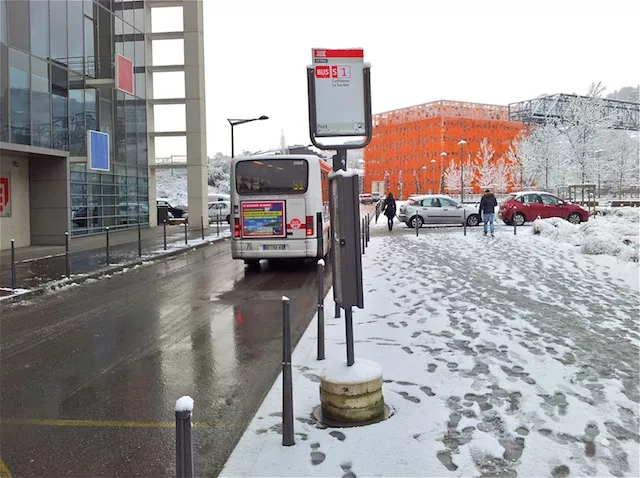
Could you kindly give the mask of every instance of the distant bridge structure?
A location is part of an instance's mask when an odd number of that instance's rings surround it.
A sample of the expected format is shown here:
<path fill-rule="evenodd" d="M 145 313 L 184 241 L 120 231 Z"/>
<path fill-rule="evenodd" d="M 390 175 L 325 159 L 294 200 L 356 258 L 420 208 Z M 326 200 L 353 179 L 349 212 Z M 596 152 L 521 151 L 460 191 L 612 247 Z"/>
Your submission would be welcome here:
<path fill-rule="evenodd" d="M 575 117 L 574 103 L 577 98 L 588 99 L 588 97 L 569 94 L 555 94 L 509 104 L 508 108 L 509 120 L 526 123 L 535 123 L 539 124 L 554 123 L 562 124 L 573 121 Z M 635 131 L 640 131 L 640 103 L 608 99 L 601 99 L 602 105 L 600 111 L 601 117 L 611 119 L 611 129 Z"/>

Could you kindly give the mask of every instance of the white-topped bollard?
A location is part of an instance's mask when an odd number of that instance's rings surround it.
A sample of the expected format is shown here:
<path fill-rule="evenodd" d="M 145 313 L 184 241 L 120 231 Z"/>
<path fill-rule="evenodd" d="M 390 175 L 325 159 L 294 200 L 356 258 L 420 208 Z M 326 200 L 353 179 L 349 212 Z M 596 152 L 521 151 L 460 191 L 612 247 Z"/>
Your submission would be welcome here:
<path fill-rule="evenodd" d="M 337 421 L 354 423 L 371 421 L 381 418 L 385 413 L 385 407 L 382 389 L 383 379 L 382 368 L 375 362 L 360 358 L 350 366 L 343 362 L 334 364 L 326 368 L 321 374 L 320 393 L 321 404 L 323 416 Z"/>
<path fill-rule="evenodd" d="M 194 400 L 188 396 L 184 396 L 176 401 L 175 409 L 176 427 L 176 478 L 190 478 L 194 476 L 193 469 L 193 462 L 192 439 L 191 435 L 192 427 L 191 419 L 194 406 Z"/>

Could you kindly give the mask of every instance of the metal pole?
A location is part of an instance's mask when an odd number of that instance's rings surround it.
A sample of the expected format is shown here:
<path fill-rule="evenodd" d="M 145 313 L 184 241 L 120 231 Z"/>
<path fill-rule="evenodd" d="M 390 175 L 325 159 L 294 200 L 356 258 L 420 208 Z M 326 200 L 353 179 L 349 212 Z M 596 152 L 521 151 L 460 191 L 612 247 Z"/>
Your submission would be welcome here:
<path fill-rule="evenodd" d="M 291 446 L 295 444 L 294 433 L 293 401 L 292 386 L 291 353 L 291 336 L 290 313 L 290 301 L 288 297 L 282 296 L 283 308 L 283 360 L 282 364 L 283 370 L 283 399 L 282 422 L 282 446 Z"/>
<path fill-rule="evenodd" d="M 362 240 L 362 254 L 364 255 L 365 253 L 366 245 L 365 220 L 363 217 L 362 222 L 362 234 L 361 232 Z"/>
<path fill-rule="evenodd" d="M 345 307 L 345 312 L 346 322 L 345 320 L 347 347 L 347 365 L 351 367 L 354 363 L 354 347 L 353 328 L 352 307 Z"/>
<path fill-rule="evenodd" d="M 231 158 L 234 158 L 234 126 L 235 125 L 231 124 Z"/>
<path fill-rule="evenodd" d="M 15 252 L 15 240 L 11 238 L 11 278 L 12 290 L 18 289 L 17 288 L 16 265 Z"/>
<path fill-rule="evenodd" d="M 516 215 L 514 214 L 513 218 L 512 221 L 513 219 L 514 231 L 514 235 L 518 234 L 517 233 Z"/>
<path fill-rule="evenodd" d="M 176 428 L 176 478 L 191 478 L 194 476 L 193 469 L 192 430 L 192 424 L 191 420 L 192 414 L 192 410 L 175 410 Z M 178 408 L 178 403 L 175 407 Z"/>
<path fill-rule="evenodd" d="M 420 236 L 419 235 L 419 228 L 418 215 L 418 211 L 416 211 L 415 224 L 416 237 Z"/>
<path fill-rule="evenodd" d="M 463 228 L 464 234 L 466 237 L 467 233 L 467 222 L 466 209 L 464 209 L 464 204 L 463 207 Z"/>
<path fill-rule="evenodd" d="M 142 251 L 141 232 L 141 224 L 138 220 L 138 256 L 141 257 L 142 257 Z"/>
<path fill-rule="evenodd" d="M 333 170 L 337 171 L 341 169 L 345 169 L 346 162 L 347 156 L 347 149 L 338 149 L 333 157 Z M 340 318 L 341 314 L 340 307 L 336 300 L 336 289 L 337 288 L 333 287 L 334 305 L 334 314 L 335 318 Z M 336 256 L 335 258 L 336 251 L 332 248 L 332 274 L 335 285 L 335 279 L 337 273 L 336 268 Z M 337 219 L 332 216 L 331 219 L 331 227 L 332 232 L 331 237 L 333 237 L 334 225 L 334 221 Z"/>
<path fill-rule="evenodd" d="M 216 226 L 216 233 L 218 237 L 220 234 L 220 214 L 218 211 L 217 215 Z"/>
<path fill-rule="evenodd" d="M 106 237 L 106 264 L 110 266 L 110 244 L 109 227 L 105 227 Z"/>
<path fill-rule="evenodd" d="M 370 215 L 371 214 L 367 213 L 366 229 L 367 247 L 370 241 L 370 222 L 371 220 Z"/>
<path fill-rule="evenodd" d="M 69 246 L 69 232 L 65 232 L 65 275 L 66 277 L 70 277 L 70 267 Z"/>
<path fill-rule="evenodd" d="M 317 331 L 318 336 L 317 349 L 317 360 L 325 360 L 325 344 L 324 323 L 325 319 L 324 312 L 324 269 L 325 263 L 323 259 L 318 260 L 317 285 L 318 300 L 317 311 L 318 318 Z"/>
<path fill-rule="evenodd" d="M 201 235 L 203 242 L 205 238 L 204 227 L 204 219 L 202 215 L 201 217 Z"/>
<path fill-rule="evenodd" d="M 186 221 L 185 220 L 184 227 L 184 237 L 185 245 L 188 245 L 188 237 L 187 232 L 188 226 Z"/>
<path fill-rule="evenodd" d="M 166 252 L 167 248 L 167 243 L 166 228 L 167 224 L 166 220 L 167 219 L 163 220 L 163 241 L 164 249 Z"/>

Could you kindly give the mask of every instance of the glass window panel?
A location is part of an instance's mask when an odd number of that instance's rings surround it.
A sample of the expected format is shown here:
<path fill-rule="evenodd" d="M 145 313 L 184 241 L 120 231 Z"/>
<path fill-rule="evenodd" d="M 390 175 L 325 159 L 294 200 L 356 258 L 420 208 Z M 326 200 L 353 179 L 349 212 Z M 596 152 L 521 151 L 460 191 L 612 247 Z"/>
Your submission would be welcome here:
<path fill-rule="evenodd" d="M 96 6 L 94 5 L 93 0 L 84 0 L 84 13 L 87 17 L 92 18 L 94 18 L 95 10 Z"/>
<path fill-rule="evenodd" d="M 136 30 L 142 33 L 146 33 L 145 19 L 145 15 L 144 8 L 136 8 L 134 11 L 134 26 Z"/>
<path fill-rule="evenodd" d="M 69 112 L 70 148 L 71 156 L 82 156 L 86 155 L 86 134 L 85 111 L 85 98 L 84 81 L 82 76 L 70 73 L 69 84 Z"/>
<path fill-rule="evenodd" d="M 122 15 L 123 20 L 127 23 L 132 26 L 134 26 L 134 11 L 131 9 L 124 9 Z"/>
<path fill-rule="evenodd" d="M 180 5 L 176 7 L 157 8 L 151 9 L 151 22 L 154 33 L 183 31 L 183 9 Z"/>
<path fill-rule="evenodd" d="M 49 27 L 51 56 L 51 60 L 65 66 L 68 64 L 67 41 L 67 0 L 56 0 L 50 3 L 50 29 Z"/>
<path fill-rule="evenodd" d="M 146 73 L 134 73 L 135 87 L 134 91 L 135 95 L 139 98 L 146 99 Z"/>
<path fill-rule="evenodd" d="M 97 12 L 98 14 L 97 20 L 98 24 L 98 38 L 99 36 L 96 64 L 98 69 L 97 74 L 97 78 L 114 78 L 113 71 L 112 30 L 112 15 L 106 10 L 100 7 Z"/>
<path fill-rule="evenodd" d="M 51 103 L 49 72 L 49 64 L 32 56 L 31 82 L 32 96 L 32 101 L 31 105 L 32 111 L 31 117 L 32 123 L 32 145 L 37 146 L 51 148 Z"/>
<path fill-rule="evenodd" d="M 83 45 L 84 41 L 83 24 L 84 19 L 83 10 L 83 2 L 76 0 L 70 0 L 68 3 L 68 35 L 69 69 L 80 72 L 84 72 L 84 52 Z"/>
<path fill-rule="evenodd" d="M 101 182 L 101 178 L 99 173 L 95 172 L 91 172 L 87 174 L 87 179 L 88 183 L 95 183 L 100 184 Z"/>
<path fill-rule="evenodd" d="M 29 2 L 22 0 L 17 1 L 11 1 L 7 2 L 7 17 L 12 20 L 7 22 L 8 24 L 8 44 L 26 52 L 30 51 L 29 13 Z"/>
<path fill-rule="evenodd" d="M 137 141 L 138 165 L 146 167 L 148 165 L 147 152 L 147 136 L 146 113 L 146 104 L 144 101 L 138 100 L 137 105 Z"/>
<path fill-rule="evenodd" d="M 99 121 L 99 130 L 109 134 L 110 150 L 110 155 L 112 162 L 115 154 L 113 147 L 114 143 L 113 113 L 111 97 L 105 97 L 106 92 L 100 95 L 99 104 L 99 113 L 98 117 Z"/>
<path fill-rule="evenodd" d="M 85 112 L 86 130 L 98 130 L 97 115 L 97 104 L 96 89 L 85 89 Z"/>
<path fill-rule="evenodd" d="M 96 49 L 95 41 L 96 37 L 95 33 L 96 27 L 95 23 L 92 19 L 84 17 L 84 30 L 85 70 L 85 74 L 91 77 L 95 77 L 96 73 L 95 49 Z"/>
<path fill-rule="evenodd" d="M 0 44 L 0 141 L 9 141 L 9 78 L 8 55 L 8 48 L 4 45 Z M 0 3 L 4 0 L 0 0 Z"/>
<path fill-rule="evenodd" d="M 169 40 L 153 40 L 152 45 L 152 60 L 154 66 L 179 65 L 184 65 L 184 43 L 183 39 L 171 39 Z"/>
<path fill-rule="evenodd" d="M 134 66 L 139 67 L 145 67 L 145 45 L 144 36 L 140 34 L 136 34 L 135 37 L 136 39 L 134 43 L 135 57 Z"/>
<path fill-rule="evenodd" d="M 137 163 L 137 128 L 136 121 L 137 123 L 136 110 L 136 101 L 133 96 L 126 95 L 125 108 L 125 116 L 126 120 L 125 124 L 126 132 L 126 163 L 134 165 Z"/>
<path fill-rule="evenodd" d="M 152 72 L 153 86 L 153 93 L 154 99 L 185 98 L 185 79 L 184 72 Z"/>
<path fill-rule="evenodd" d="M 98 0 L 98 3 L 104 7 L 104 8 L 110 12 L 111 12 L 113 7 L 112 2 L 112 0 Z"/>
<path fill-rule="evenodd" d="M 115 152 L 114 161 L 124 163 L 126 160 L 126 139 L 125 116 L 124 93 L 121 92 L 117 92 L 117 105 L 115 109 Z"/>
<path fill-rule="evenodd" d="M 30 90 L 29 79 L 30 75 L 29 60 L 29 56 L 16 50 L 9 49 L 9 68 L 10 102 L 11 142 L 22 144 L 30 144 L 31 131 L 30 118 Z"/>
<path fill-rule="evenodd" d="M 133 27 L 126 23 L 124 23 L 124 56 L 128 58 L 133 61 L 135 66 L 135 43 L 133 39 L 133 35 L 134 31 Z"/>
<path fill-rule="evenodd" d="M 31 54 L 44 58 L 49 58 L 49 0 L 30 1 L 30 24 L 31 46 Z"/>
<path fill-rule="evenodd" d="M 68 150 L 69 127 L 68 126 L 68 76 L 67 71 L 52 64 L 51 69 L 52 112 L 52 147 L 56 149 Z"/>
<path fill-rule="evenodd" d="M 154 131 L 158 132 L 179 131 L 186 131 L 186 110 L 185 105 L 154 105 Z"/>
<path fill-rule="evenodd" d="M 7 12 L 6 7 L 7 0 L 0 0 L 0 43 L 7 43 Z"/>

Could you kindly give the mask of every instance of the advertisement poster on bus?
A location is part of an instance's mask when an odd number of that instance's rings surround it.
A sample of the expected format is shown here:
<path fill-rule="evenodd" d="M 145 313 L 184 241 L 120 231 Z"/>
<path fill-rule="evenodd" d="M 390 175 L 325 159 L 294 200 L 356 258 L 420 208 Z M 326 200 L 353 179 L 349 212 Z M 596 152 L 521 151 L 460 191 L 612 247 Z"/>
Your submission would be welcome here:
<path fill-rule="evenodd" d="M 242 236 L 246 238 L 281 238 L 286 237 L 285 216 L 285 201 L 256 201 L 254 202 L 241 202 L 242 229 Z"/>

